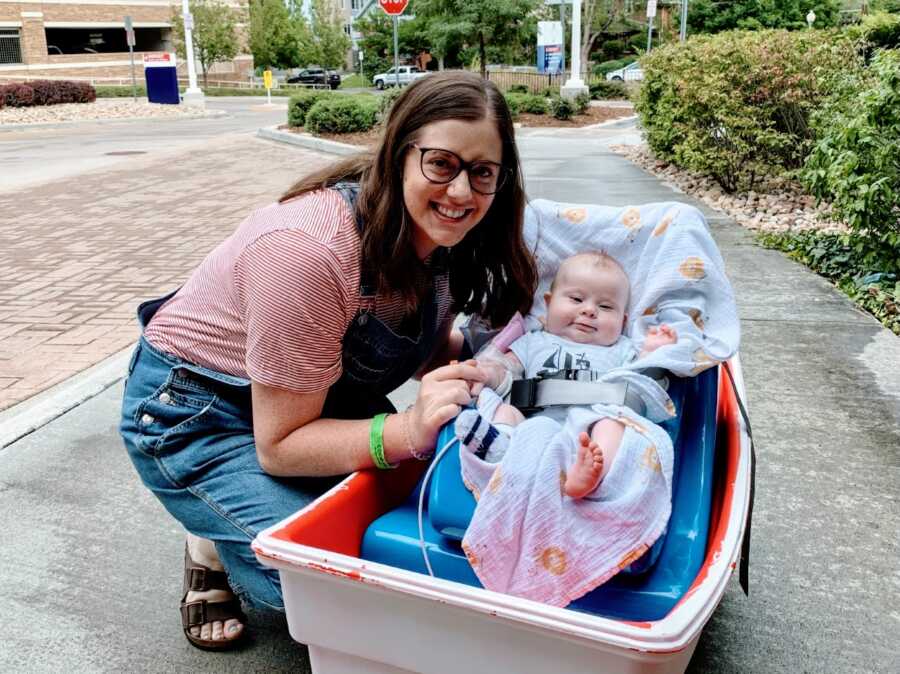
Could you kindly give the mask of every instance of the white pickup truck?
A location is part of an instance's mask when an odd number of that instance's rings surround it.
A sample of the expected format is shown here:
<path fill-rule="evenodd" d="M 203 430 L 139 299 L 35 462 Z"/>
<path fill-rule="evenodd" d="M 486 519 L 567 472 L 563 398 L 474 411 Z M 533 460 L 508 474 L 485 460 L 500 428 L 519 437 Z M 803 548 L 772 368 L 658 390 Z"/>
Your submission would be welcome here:
<path fill-rule="evenodd" d="M 372 81 L 375 87 L 380 90 L 388 86 L 396 86 L 398 79 L 400 86 L 408 85 L 413 81 L 429 74 L 421 70 L 415 66 L 404 65 L 399 67 L 399 72 L 395 73 L 395 68 L 390 68 L 387 72 L 377 74 L 373 77 Z"/>

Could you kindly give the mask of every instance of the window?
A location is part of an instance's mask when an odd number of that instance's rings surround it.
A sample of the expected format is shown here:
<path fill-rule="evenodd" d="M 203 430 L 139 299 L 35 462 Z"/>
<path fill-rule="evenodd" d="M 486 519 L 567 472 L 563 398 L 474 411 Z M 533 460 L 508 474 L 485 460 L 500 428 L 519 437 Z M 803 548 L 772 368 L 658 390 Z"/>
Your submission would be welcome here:
<path fill-rule="evenodd" d="M 20 41 L 19 33 L 18 29 L 0 28 L 0 64 L 17 64 L 22 63 Z"/>
<path fill-rule="evenodd" d="M 125 53 L 129 52 L 126 40 L 126 34 L 123 28 L 113 28 L 101 27 L 97 28 L 45 28 L 48 55 L 70 54 Z M 135 51 L 165 51 L 169 28 L 135 28 Z"/>

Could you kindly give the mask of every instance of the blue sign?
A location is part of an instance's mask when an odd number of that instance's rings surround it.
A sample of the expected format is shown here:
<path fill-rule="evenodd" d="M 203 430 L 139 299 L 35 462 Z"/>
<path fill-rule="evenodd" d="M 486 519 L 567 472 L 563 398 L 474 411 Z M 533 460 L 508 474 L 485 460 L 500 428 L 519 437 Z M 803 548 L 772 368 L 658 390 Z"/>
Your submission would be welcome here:
<path fill-rule="evenodd" d="M 537 65 L 539 73 L 550 74 L 558 74 L 563 72 L 564 68 L 562 45 L 545 45 L 537 47 Z"/>

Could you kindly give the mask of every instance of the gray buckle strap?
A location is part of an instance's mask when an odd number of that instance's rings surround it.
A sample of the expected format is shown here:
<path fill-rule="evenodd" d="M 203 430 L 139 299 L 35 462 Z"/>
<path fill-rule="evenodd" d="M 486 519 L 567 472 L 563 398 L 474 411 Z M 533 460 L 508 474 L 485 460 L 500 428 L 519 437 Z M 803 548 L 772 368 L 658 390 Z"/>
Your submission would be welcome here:
<path fill-rule="evenodd" d="M 645 414 L 646 408 L 642 398 L 625 383 L 601 383 L 577 378 L 567 379 L 550 378 L 521 380 L 513 382 L 510 397 L 510 404 L 527 412 L 551 406 L 588 405 L 603 403 L 625 405 L 641 415 Z"/>

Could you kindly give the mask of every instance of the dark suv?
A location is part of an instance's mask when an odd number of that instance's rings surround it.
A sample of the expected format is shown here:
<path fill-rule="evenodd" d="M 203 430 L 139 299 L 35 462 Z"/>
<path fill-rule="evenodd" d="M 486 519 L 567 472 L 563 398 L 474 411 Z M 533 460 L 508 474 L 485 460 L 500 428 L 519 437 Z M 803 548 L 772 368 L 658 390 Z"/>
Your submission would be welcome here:
<path fill-rule="evenodd" d="M 340 86 L 341 80 L 340 75 L 335 71 L 327 71 L 320 67 L 312 66 L 305 69 L 301 69 L 298 74 L 287 78 L 286 83 L 291 84 L 320 85 L 336 89 Z"/>

